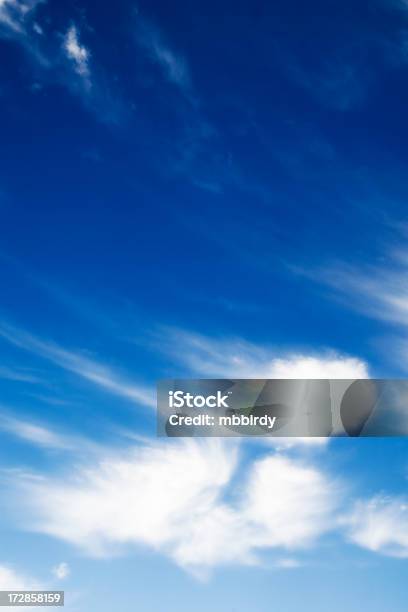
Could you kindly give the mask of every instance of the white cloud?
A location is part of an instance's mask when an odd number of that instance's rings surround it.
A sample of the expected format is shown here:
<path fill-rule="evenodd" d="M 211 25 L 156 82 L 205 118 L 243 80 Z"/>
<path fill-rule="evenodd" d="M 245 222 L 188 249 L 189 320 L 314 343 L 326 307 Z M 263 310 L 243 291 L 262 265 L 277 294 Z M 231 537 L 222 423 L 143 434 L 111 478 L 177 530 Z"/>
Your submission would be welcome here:
<path fill-rule="evenodd" d="M 297 568 L 301 566 L 301 563 L 297 560 L 293 558 L 282 558 L 277 561 L 276 566 L 282 568 L 288 569 L 292 569 Z"/>
<path fill-rule="evenodd" d="M 184 522 L 213 503 L 222 487 L 228 482 L 235 463 L 235 453 L 232 446 L 227 447 L 219 440 L 202 441 L 184 440 L 180 443 L 152 444 L 139 447 L 126 456 L 107 457 L 99 463 L 73 475 L 71 481 L 63 484 L 49 480 L 27 484 L 34 497 L 39 518 L 38 529 L 73 542 L 94 554 L 105 554 L 116 544 L 129 542 L 144 543 L 157 547 L 170 545 L 173 540 L 181 537 L 185 528 Z"/>
<path fill-rule="evenodd" d="M 35 580 L 31 578 L 16 572 L 11 566 L 5 565 L 0 564 L 0 590 L 35 590 L 41 588 L 39 584 Z"/>
<path fill-rule="evenodd" d="M 314 467 L 279 456 L 270 456 L 256 463 L 248 482 L 248 489 L 245 501 L 245 511 L 249 519 L 263 528 L 259 531 L 260 545 L 282 546 L 291 549 L 307 546 L 331 526 L 333 506 L 337 503 L 335 486 L 324 474 Z"/>
<path fill-rule="evenodd" d="M 145 49 L 151 60 L 158 64 L 161 68 L 167 80 L 175 84 L 182 90 L 186 92 L 190 88 L 191 80 L 187 63 L 183 57 L 175 52 L 164 42 L 163 37 L 159 30 L 152 24 L 139 15 L 137 22 L 136 39 L 140 46 Z"/>
<path fill-rule="evenodd" d="M 18 6 L 18 2 L 15 0 L 0 0 L 0 23 L 4 24 L 14 29 L 20 30 L 20 26 L 17 20 L 17 23 L 12 15 L 13 9 Z"/>
<path fill-rule="evenodd" d="M 45 0 L 0 0 L 0 38 L 9 39 L 21 45 L 27 55 L 40 67 L 48 70 L 54 63 L 54 58 L 52 58 L 48 50 L 44 53 L 38 44 L 39 37 L 38 32 L 41 27 L 38 21 L 33 21 L 36 17 L 38 5 L 45 4 Z"/>
<path fill-rule="evenodd" d="M 91 52 L 81 41 L 80 33 L 76 25 L 71 25 L 63 35 L 55 36 L 55 32 L 48 34 L 51 21 L 38 20 L 36 9 L 39 4 L 45 4 L 45 0 L 0 0 L 0 38 L 11 39 L 20 45 L 29 61 L 36 66 L 36 77 L 35 89 L 51 83 L 61 84 L 74 95 L 79 97 L 86 108 L 97 116 L 103 123 L 118 124 L 128 116 L 128 110 L 123 99 L 114 92 L 109 77 L 98 64 L 92 72 L 90 64 Z"/>
<path fill-rule="evenodd" d="M 70 574 L 70 569 L 69 565 L 65 562 L 61 562 L 56 566 L 52 568 L 52 574 L 59 580 L 63 580 L 69 576 Z"/>
<path fill-rule="evenodd" d="M 125 380 L 110 368 L 80 354 L 65 349 L 51 342 L 44 341 L 24 331 L 4 323 L 0 327 L 0 336 L 7 340 L 14 345 L 34 353 L 73 373 L 114 394 L 144 405 L 155 407 L 156 403 L 153 392 L 147 388 L 133 384 Z"/>
<path fill-rule="evenodd" d="M 182 330 L 170 328 L 162 328 L 157 348 L 188 368 L 188 371 L 200 376 L 220 378 L 258 378 L 262 379 L 285 378 L 305 379 L 312 378 L 348 379 L 369 378 L 369 367 L 363 360 L 338 353 L 332 350 L 310 355 L 298 352 L 288 352 L 282 356 L 276 350 L 253 344 L 241 339 L 226 339 L 218 340 Z M 294 447 L 313 447 L 326 445 L 329 439 L 316 437 L 304 438 L 300 437 L 284 438 L 265 437 L 262 442 L 273 445 L 276 449 L 285 450 Z"/>
<path fill-rule="evenodd" d="M 73 64 L 75 72 L 89 84 L 90 84 L 90 71 L 89 64 L 90 54 L 87 48 L 80 43 L 78 30 L 73 24 L 66 33 L 63 44 L 63 48 L 67 57 Z"/>
<path fill-rule="evenodd" d="M 42 27 L 36 22 L 33 25 L 33 29 L 38 35 L 42 36 L 44 33 L 44 31 Z"/>
<path fill-rule="evenodd" d="M 408 252 L 397 250 L 384 257 L 380 263 L 366 265 L 334 264 L 321 269 L 307 270 L 293 268 L 294 272 L 299 273 L 313 280 L 326 285 L 332 289 L 342 298 L 345 305 L 361 312 L 370 317 L 385 321 L 389 321 L 406 326 L 408 322 L 408 292 L 406 281 L 408 270 Z"/>
<path fill-rule="evenodd" d="M 246 485 L 238 485 L 242 492 L 237 502 L 232 504 L 220 503 L 207 511 L 201 520 L 192 523 L 191 530 L 176 546 L 173 555 L 178 562 L 183 566 L 195 569 L 206 568 L 221 564 L 251 564 L 260 563 L 259 552 L 270 549 L 285 550 L 299 550 L 313 545 L 320 536 L 333 527 L 333 514 L 339 499 L 339 493 L 335 485 L 321 472 L 316 468 L 298 461 L 275 455 L 270 455 L 253 463 L 246 480 Z"/>
<path fill-rule="evenodd" d="M 408 500 L 403 498 L 378 496 L 368 501 L 361 501 L 356 504 L 353 511 L 344 521 L 347 527 L 349 539 L 356 544 L 371 551 L 394 557 L 408 558 Z"/>
<path fill-rule="evenodd" d="M 38 447 L 57 450 L 76 450 L 80 449 L 83 451 L 87 448 L 92 446 L 90 443 L 83 440 L 75 440 L 74 438 L 56 433 L 49 428 L 4 414 L 0 414 L 0 431 L 13 435 L 22 440 L 30 443 Z"/>
<path fill-rule="evenodd" d="M 294 354 L 284 359 L 273 359 L 270 365 L 271 378 L 319 378 L 321 377 L 335 379 L 360 378 L 368 378 L 368 369 L 366 364 L 359 359 L 341 355 L 332 351 L 323 356 L 317 357 L 298 354 Z"/>
<path fill-rule="evenodd" d="M 272 446 L 278 451 L 287 451 L 296 448 L 297 450 L 302 449 L 306 451 L 310 450 L 315 451 L 319 447 L 324 447 L 328 445 L 331 439 L 328 437 L 282 437 L 266 436 L 261 438 L 256 442 Z"/>
<path fill-rule="evenodd" d="M 16 34 L 23 34 L 25 29 L 25 22 L 26 20 L 41 1 L 42 0 L 28 0 L 24 2 L 17 0 L 0 0 L 0 24 L 8 28 Z"/>
<path fill-rule="evenodd" d="M 173 357 L 184 364 L 192 371 L 205 376 L 240 378 L 330 378 L 334 379 L 369 378 L 368 365 L 360 359 L 340 354 L 334 351 L 327 351 L 321 354 L 306 354 L 298 352 L 289 352 L 282 356 L 272 349 L 260 347 L 242 340 L 232 339 L 216 340 L 181 330 L 164 329 L 160 341 L 160 347 Z"/>
<path fill-rule="evenodd" d="M 324 473 L 314 466 L 280 456 L 268 454 L 250 465 L 245 481 L 232 479 L 237 472 L 237 445 L 229 441 L 214 439 L 194 440 L 189 439 L 145 444 L 125 456 L 111 456 L 90 467 L 78 470 L 63 482 L 47 477 L 21 482 L 23 497 L 29 501 L 30 528 L 71 542 L 93 556 L 116 554 L 124 544 L 146 545 L 170 557 L 183 567 L 198 574 L 219 564 L 252 564 L 260 562 L 258 551 L 270 549 L 294 551 L 310 546 L 331 527 L 331 520 L 339 499 L 339 490 Z"/>

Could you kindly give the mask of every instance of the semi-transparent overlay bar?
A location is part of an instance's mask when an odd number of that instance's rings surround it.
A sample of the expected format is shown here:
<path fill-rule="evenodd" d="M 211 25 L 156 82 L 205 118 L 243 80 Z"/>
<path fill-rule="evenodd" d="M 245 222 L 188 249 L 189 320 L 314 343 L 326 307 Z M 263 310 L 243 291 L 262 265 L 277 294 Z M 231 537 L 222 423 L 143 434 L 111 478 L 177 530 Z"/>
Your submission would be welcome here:
<path fill-rule="evenodd" d="M 159 381 L 157 387 L 157 435 L 169 437 L 208 437 L 253 436 L 295 437 L 363 436 L 372 437 L 408 435 L 408 380 L 398 379 L 215 379 L 169 379 Z"/>
<path fill-rule="evenodd" d="M 17 607 L 25 606 L 26 607 L 64 606 L 64 591 L 22 591 L 16 590 L 14 591 L 0 591 L 0 606 Z"/>

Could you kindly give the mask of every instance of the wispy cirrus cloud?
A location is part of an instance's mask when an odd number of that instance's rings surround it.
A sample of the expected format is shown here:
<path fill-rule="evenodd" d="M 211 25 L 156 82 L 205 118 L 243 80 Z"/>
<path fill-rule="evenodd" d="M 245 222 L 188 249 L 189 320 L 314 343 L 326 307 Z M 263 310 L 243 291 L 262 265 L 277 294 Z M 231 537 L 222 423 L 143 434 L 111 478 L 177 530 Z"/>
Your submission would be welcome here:
<path fill-rule="evenodd" d="M 25 1 L 17 0 L 0 0 L 0 27 L 3 25 L 10 29 L 16 34 L 21 35 L 25 34 L 27 24 L 31 18 L 35 9 L 44 0 L 29 0 Z"/>
<path fill-rule="evenodd" d="M 393 496 L 377 496 L 371 499 L 357 502 L 352 512 L 344 521 L 348 531 L 348 536 L 351 541 L 361 547 L 371 551 L 389 556 L 401 558 L 408 558 L 408 498 Z"/>
<path fill-rule="evenodd" d="M 238 338 L 215 339 L 187 331 L 173 328 L 162 328 L 158 348 L 166 353 L 193 372 L 206 376 L 241 378 L 365 378 L 369 377 L 368 365 L 361 359 L 340 354 L 334 350 L 304 352 L 292 351 L 282 352 L 269 347 L 259 346 Z"/>
<path fill-rule="evenodd" d="M 41 339 L 25 331 L 3 322 L 0 326 L 0 336 L 12 344 L 20 348 L 31 352 L 41 357 L 113 394 L 146 406 L 156 407 L 153 391 L 147 387 L 137 385 L 125 379 L 111 368 L 77 352 L 70 351 L 52 342 Z"/>
<path fill-rule="evenodd" d="M 372 263 L 348 263 L 336 262 L 323 266 L 308 269 L 296 267 L 292 267 L 293 271 L 306 277 L 315 282 L 323 284 L 333 290 L 335 296 L 349 307 L 359 311 L 370 317 L 385 321 L 389 321 L 404 326 L 408 323 L 408 288 L 406 280 L 408 272 L 408 254 L 405 250 L 394 249 Z"/>
<path fill-rule="evenodd" d="M 55 60 L 51 61 L 51 58 L 47 50 L 43 49 L 40 43 L 42 31 L 41 26 L 36 22 L 37 10 L 40 5 L 46 4 L 45 0 L 29 0 L 25 3 L 20 0 L 0 0 L 0 38 L 7 39 L 19 45 L 25 52 L 27 57 L 39 67 L 46 71 L 50 69 Z"/>
<path fill-rule="evenodd" d="M 361 60 L 357 61 L 355 56 L 348 58 L 336 58 L 328 59 L 325 64 L 318 69 L 304 68 L 292 58 L 286 62 L 286 74 L 298 85 L 307 91 L 314 97 L 323 104 L 340 111 L 347 111 L 361 104 L 365 98 L 370 80 L 367 74 L 367 68 Z"/>
<path fill-rule="evenodd" d="M 77 24 L 72 22 L 65 31 L 52 30 L 46 13 L 37 15 L 39 5 L 47 6 L 45 0 L 32 0 L 24 3 L 19 0 L 0 0 L 0 37 L 8 39 L 21 46 L 28 61 L 35 66 L 37 87 L 52 83 L 61 85 L 80 99 L 84 106 L 100 120 L 108 124 L 118 124 L 128 116 L 128 112 L 121 97 L 110 84 L 109 74 L 94 60 L 91 67 L 91 49 L 82 42 L 83 33 Z"/>
<path fill-rule="evenodd" d="M 156 63 L 160 68 L 165 78 L 170 82 L 176 85 L 183 93 L 189 93 L 191 86 L 191 77 L 187 62 L 185 58 L 170 47 L 159 28 L 154 24 L 142 16 L 138 13 L 136 19 L 136 40 L 138 44 L 146 53 L 152 62 Z"/>
<path fill-rule="evenodd" d="M 41 425 L 18 417 L 12 416 L 4 406 L 0 406 L 1 410 L 0 419 L 0 431 L 9 434 L 23 441 L 43 449 L 57 450 L 62 451 L 72 451 L 96 449 L 96 445 L 82 438 L 72 436 L 65 434 L 61 434 L 53 430 L 48 426 Z"/>
<path fill-rule="evenodd" d="M 79 32 L 75 25 L 71 25 L 64 36 L 63 45 L 63 49 L 68 60 L 72 62 L 74 70 L 84 81 L 89 86 L 91 85 L 90 76 L 90 68 L 89 64 L 90 56 L 90 52 L 84 45 L 80 43 Z"/>
<path fill-rule="evenodd" d="M 317 17 L 320 23 L 320 34 L 316 40 L 319 50 L 317 54 L 311 52 L 309 27 L 314 27 L 314 20 L 307 20 L 307 25 L 297 38 L 288 44 L 288 36 L 276 42 L 273 57 L 284 77 L 300 88 L 318 103 L 332 110 L 342 112 L 352 111 L 362 107 L 369 100 L 370 90 L 374 87 L 378 87 L 383 71 L 389 71 L 407 64 L 407 0 L 379 0 L 376 4 L 376 9 L 382 18 L 372 19 L 368 12 L 354 13 L 354 19 L 334 21 L 330 13 Z M 383 26 L 398 8 L 400 15 L 394 15 L 396 19 L 392 28 L 387 28 Z"/>
<path fill-rule="evenodd" d="M 112 125 L 119 125 L 129 117 L 129 111 L 124 101 L 114 85 L 109 73 L 97 60 L 89 45 L 83 43 L 83 36 L 84 28 L 80 29 L 77 24 L 71 23 L 67 30 L 59 38 L 62 42 L 56 54 L 57 60 L 52 65 L 53 74 L 56 79 L 69 89 L 69 91 L 80 98 L 85 107 L 104 123 Z"/>
<path fill-rule="evenodd" d="M 43 384 L 44 382 L 41 378 L 29 371 L 16 367 L 0 366 L 0 379 L 4 379 L 6 380 L 25 383 L 36 384 Z"/>

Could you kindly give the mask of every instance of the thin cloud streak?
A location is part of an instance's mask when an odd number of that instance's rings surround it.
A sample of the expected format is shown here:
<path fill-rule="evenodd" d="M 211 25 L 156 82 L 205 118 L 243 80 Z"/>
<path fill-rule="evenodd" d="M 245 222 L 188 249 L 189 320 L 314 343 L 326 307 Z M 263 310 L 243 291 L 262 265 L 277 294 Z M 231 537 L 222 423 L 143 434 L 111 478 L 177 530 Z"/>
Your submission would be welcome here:
<path fill-rule="evenodd" d="M 11 381 L 27 383 L 34 384 L 44 384 L 43 380 L 27 371 L 17 368 L 13 368 L 5 366 L 0 366 L 0 379 L 3 379 Z"/>
<path fill-rule="evenodd" d="M 0 406 L 2 411 L 0 415 L 0 431 L 13 436 L 23 441 L 42 449 L 78 452 L 98 452 L 98 445 L 82 437 L 77 437 L 59 433 L 46 426 L 18 418 L 9 414 L 7 408 Z"/>
<path fill-rule="evenodd" d="M 135 385 L 125 380 L 110 368 L 78 353 L 66 350 L 54 343 L 42 340 L 22 330 L 9 325 L 3 322 L 0 326 L 0 336 L 15 346 L 38 355 L 94 384 L 99 387 L 104 389 L 115 395 L 128 399 L 136 403 L 148 406 L 152 408 L 156 406 L 153 391 L 146 387 Z"/>
<path fill-rule="evenodd" d="M 140 47 L 144 49 L 150 59 L 160 67 L 166 79 L 174 84 L 184 93 L 189 93 L 191 88 L 191 79 L 187 63 L 181 55 L 177 53 L 165 42 L 162 34 L 156 26 L 138 14 L 136 25 L 136 40 Z"/>
<path fill-rule="evenodd" d="M 337 263 L 316 269 L 305 269 L 297 267 L 291 267 L 293 272 L 304 276 L 312 281 L 325 285 L 334 291 L 337 296 L 349 307 L 375 319 L 392 322 L 401 325 L 406 326 L 408 322 L 408 286 L 407 282 L 408 270 L 408 255 L 407 251 L 393 250 L 381 263 L 364 265 Z"/>

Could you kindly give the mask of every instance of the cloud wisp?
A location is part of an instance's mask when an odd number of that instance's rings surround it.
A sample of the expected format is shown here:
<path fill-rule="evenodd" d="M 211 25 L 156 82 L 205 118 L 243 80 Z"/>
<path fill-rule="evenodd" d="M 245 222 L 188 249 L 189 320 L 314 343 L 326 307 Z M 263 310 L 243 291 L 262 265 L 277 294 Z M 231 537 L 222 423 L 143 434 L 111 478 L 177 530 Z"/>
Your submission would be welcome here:
<path fill-rule="evenodd" d="M 400 497 L 391 497 L 377 496 L 369 500 L 360 501 L 356 503 L 352 513 L 343 521 L 347 527 L 349 540 L 367 550 L 393 557 L 402 558 L 408 558 L 408 499 Z"/>
<path fill-rule="evenodd" d="M 90 111 L 101 121 L 107 124 L 119 124 L 128 114 L 120 96 L 112 94 L 109 83 L 109 76 L 95 60 L 91 61 L 92 54 L 90 48 L 82 42 L 83 34 L 77 24 L 72 22 L 64 31 L 52 31 L 50 26 L 52 22 L 45 13 L 37 17 L 37 7 L 41 5 L 48 6 L 44 0 L 32 0 L 24 3 L 19 0 L 0 0 L 0 38 L 10 39 L 24 50 L 26 57 L 36 68 L 36 78 L 40 81 L 40 85 L 52 83 L 61 85 L 72 94 L 80 99 L 86 109 Z"/>
<path fill-rule="evenodd" d="M 65 35 L 63 43 L 63 49 L 68 60 L 72 62 L 74 70 L 84 81 L 87 87 L 91 86 L 89 61 L 90 57 L 90 52 L 85 46 L 80 43 L 78 30 L 75 25 L 71 25 Z"/>
<path fill-rule="evenodd" d="M 0 323 L 0 336 L 15 346 L 33 353 L 41 357 L 113 394 L 127 399 L 138 404 L 155 407 L 155 401 L 153 391 L 147 387 L 129 382 L 111 368 L 79 353 L 67 350 L 52 342 L 46 341 L 5 323 Z"/>
<path fill-rule="evenodd" d="M 361 105 L 366 95 L 369 82 L 366 68 L 362 62 L 357 62 L 354 56 L 348 59 L 340 58 L 333 58 L 324 65 L 314 70 L 304 68 L 295 58 L 287 58 L 285 65 L 286 73 L 294 82 L 323 104 L 335 110 L 345 112 Z"/>
<path fill-rule="evenodd" d="M 26 26 L 33 13 L 36 8 L 43 0 L 30 0 L 23 2 L 20 0 L 0 0 L 0 26 L 8 28 L 16 35 L 24 35 L 26 31 Z"/>
<path fill-rule="evenodd" d="M 79 451 L 84 454 L 88 452 L 94 454 L 100 451 L 99 447 L 93 442 L 83 437 L 57 432 L 48 426 L 12 415 L 10 411 L 3 406 L 0 406 L 1 411 L 0 416 L 0 431 L 12 436 L 26 443 L 30 444 L 43 450 L 47 450 L 77 453 Z"/>
<path fill-rule="evenodd" d="M 0 379 L 2 379 L 17 382 L 35 384 L 42 384 L 45 382 L 43 380 L 34 374 L 29 371 L 16 367 L 0 366 Z"/>
<path fill-rule="evenodd" d="M 156 63 L 160 68 L 164 76 L 167 80 L 175 85 L 185 94 L 189 94 L 191 89 L 191 79 L 189 69 L 186 61 L 181 55 L 177 53 L 166 43 L 162 34 L 158 27 L 138 14 L 136 24 L 136 40 L 138 44 L 146 53 L 152 62 Z"/>
<path fill-rule="evenodd" d="M 70 566 L 65 562 L 61 562 L 56 566 L 52 568 L 52 574 L 59 580 L 63 580 L 67 578 L 70 574 Z"/>
<path fill-rule="evenodd" d="M 367 364 L 360 359 L 340 354 L 333 350 L 309 353 L 288 351 L 285 355 L 272 349 L 252 344 L 242 339 L 214 339 L 183 330 L 171 328 L 163 328 L 160 332 L 160 342 L 159 347 L 174 359 L 186 366 L 191 371 L 204 376 L 245 378 L 369 378 L 369 372 Z"/>
<path fill-rule="evenodd" d="M 325 285 L 334 291 L 336 295 L 350 307 L 372 318 L 405 326 L 408 322 L 408 288 L 406 280 L 408 272 L 408 253 L 404 250 L 394 249 L 378 262 L 369 264 L 352 264 L 336 263 L 315 269 L 309 270 L 293 267 L 292 270 L 314 281 Z"/>

